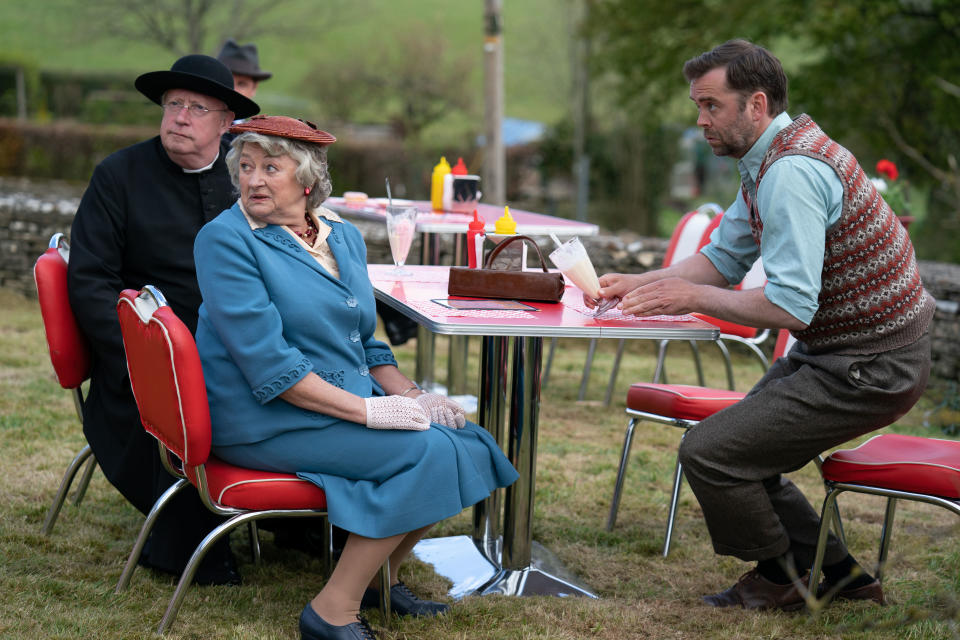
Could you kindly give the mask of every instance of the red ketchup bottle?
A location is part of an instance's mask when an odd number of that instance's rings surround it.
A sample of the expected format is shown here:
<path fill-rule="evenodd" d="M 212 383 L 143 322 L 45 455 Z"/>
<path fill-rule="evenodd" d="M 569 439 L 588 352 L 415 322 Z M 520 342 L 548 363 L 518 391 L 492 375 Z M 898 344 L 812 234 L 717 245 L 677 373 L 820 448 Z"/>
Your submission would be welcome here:
<path fill-rule="evenodd" d="M 455 177 L 460 176 L 468 175 L 468 170 L 461 157 L 458 157 L 458 161 L 443 178 L 442 201 L 442 206 L 443 210 L 448 212 L 453 210 L 454 188 L 453 184 Z"/>
<path fill-rule="evenodd" d="M 485 238 L 485 223 L 484 219 L 479 217 L 476 209 L 473 213 L 473 220 L 469 222 L 467 236 L 468 267 L 473 269 L 482 267 L 483 253 L 483 246 Z"/>

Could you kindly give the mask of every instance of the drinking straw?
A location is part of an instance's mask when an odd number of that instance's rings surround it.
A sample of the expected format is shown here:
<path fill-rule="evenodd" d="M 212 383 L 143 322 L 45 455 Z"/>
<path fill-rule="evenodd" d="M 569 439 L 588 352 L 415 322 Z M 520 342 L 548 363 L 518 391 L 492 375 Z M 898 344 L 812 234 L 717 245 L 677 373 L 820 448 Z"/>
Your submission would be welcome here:
<path fill-rule="evenodd" d="M 551 233 L 549 235 L 559 249 L 562 245 L 561 242 L 555 234 Z"/>
<path fill-rule="evenodd" d="M 387 198 L 388 196 L 388 206 L 392 208 L 392 199 L 390 185 L 389 181 L 389 177 L 386 177 L 385 179 Z"/>

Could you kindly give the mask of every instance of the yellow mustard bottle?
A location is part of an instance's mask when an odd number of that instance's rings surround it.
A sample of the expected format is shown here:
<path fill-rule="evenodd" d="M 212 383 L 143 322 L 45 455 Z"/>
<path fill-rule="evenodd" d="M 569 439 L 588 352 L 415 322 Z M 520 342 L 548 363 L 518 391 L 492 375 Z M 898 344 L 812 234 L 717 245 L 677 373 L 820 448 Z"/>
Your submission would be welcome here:
<path fill-rule="evenodd" d="M 491 239 L 497 243 L 506 240 L 508 236 L 516 235 L 517 231 L 517 223 L 511 216 L 508 206 L 504 206 L 504 215 L 494 221 L 495 233 Z M 521 243 L 520 250 L 520 270 L 526 269 L 527 255 L 527 248 L 526 243 Z"/>
<path fill-rule="evenodd" d="M 501 235 L 511 235 L 516 233 L 517 225 L 516 221 L 511 217 L 508 206 L 505 206 L 503 215 L 495 221 L 495 233 Z"/>
<path fill-rule="evenodd" d="M 431 206 L 434 211 L 443 211 L 443 195 L 444 177 L 451 172 L 451 168 L 445 157 L 441 157 L 440 161 L 433 169 L 431 180 Z"/>

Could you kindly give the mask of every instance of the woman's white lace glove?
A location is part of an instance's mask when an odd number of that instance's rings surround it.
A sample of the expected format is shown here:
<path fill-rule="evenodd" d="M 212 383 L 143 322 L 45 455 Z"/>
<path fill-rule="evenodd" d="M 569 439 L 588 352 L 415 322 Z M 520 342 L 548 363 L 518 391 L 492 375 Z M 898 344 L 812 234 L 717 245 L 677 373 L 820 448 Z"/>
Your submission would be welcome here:
<path fill-rule="evenodd" d="M 465 423 L 465 412 L 463 408 L 454 401 L 445 396 L 431 393 L 424 393 L 413 399 L 418 402 L 429 415 L 432 422 L 438 423 L 451 428 L 459 429 L 464 427 Z"/>
<path fill-rule="evenodd" d="M 394 395 L 365 398 L 366 414 L 366 427 L 374 429 L 412 430 L 422 431 L 430 428 L 430 415 L 415 399 Z"/>

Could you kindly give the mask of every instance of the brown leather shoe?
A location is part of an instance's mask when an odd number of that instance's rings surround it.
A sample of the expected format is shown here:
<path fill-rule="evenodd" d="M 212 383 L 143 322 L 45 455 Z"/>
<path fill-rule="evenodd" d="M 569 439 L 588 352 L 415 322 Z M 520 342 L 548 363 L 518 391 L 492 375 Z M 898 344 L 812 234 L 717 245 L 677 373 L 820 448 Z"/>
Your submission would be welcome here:
<path fill-rule="evenodd" d="M 874 581 L 866 585 L 856 588 L 842 589 L 830 596 L 831 600 L 835 599 L 842 600 L 871 600 L 880 605 L 886 604 L 882 586 L 879 580 L 875 579 Z M 818 599 L 823 598 L 829 595 L 834 586 L 824 580 L 819 586 L 817 592 Z"/>
<path fill-rule="evenodd" d="M 740 606 L 746 609 L 755 609 L 759 610 L 776 609 L 787 611 L 793 611 L 803 608 L 806 604 L 804 598 L 796 583 L 784 585 L 778 585 L 764 578 L 755 568 L 741 576 L 737 583 L 725 591 L 702 598 L 705 603 L 714 607 L 721 607 Z M 805 588 L 808 583 L 808 576 L 804 576 L 800 581 Z"/>

